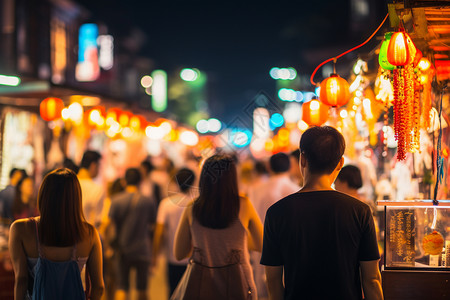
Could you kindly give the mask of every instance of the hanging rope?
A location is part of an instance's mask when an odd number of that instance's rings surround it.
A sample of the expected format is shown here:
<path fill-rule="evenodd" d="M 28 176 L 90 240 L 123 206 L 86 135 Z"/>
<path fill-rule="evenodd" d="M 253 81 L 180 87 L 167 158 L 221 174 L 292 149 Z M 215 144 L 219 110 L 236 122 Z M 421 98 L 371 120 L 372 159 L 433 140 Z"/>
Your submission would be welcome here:
<path fill-rule="evenodd" d="M 442 133 L 443 132 L 442 127 L 442 115 L 443 97 L 444 91 L 446 87 L 443 87 L 441 92 L 440 95 L 439 111 L 438 115 L 439 121 L 439 132 L 436 150 L 436 182 L 435 186 L 434 193 L 433 205 L 439 205 L 439 200 L 438 202 L 437 197 L 438 189 L 439 185 L 443 179 L 444 175 L 443 168 L 444 159 L 441 155 L 441 151 Z"/>
<path fill-rule="evenodd" d="M 337 59 L 361 47 L 370 41 L 373 37 L 379 30 L 385 22 L 389 14 L 389 12 L 385 17 L 381 23 L 372 35 L 365 41 L 361 44 L 351 49 L 346 51 L 343 53 L 339 55 L 326 60 L 317 66 L 316 68 L 313 72 L 310 78 L 310 81 L 313 86 L 314 86 L 318 85 L 314 82 L 314 77 L 319 68 L 323 66 L 325 64 L 331 61 L 337 61 Z"/>

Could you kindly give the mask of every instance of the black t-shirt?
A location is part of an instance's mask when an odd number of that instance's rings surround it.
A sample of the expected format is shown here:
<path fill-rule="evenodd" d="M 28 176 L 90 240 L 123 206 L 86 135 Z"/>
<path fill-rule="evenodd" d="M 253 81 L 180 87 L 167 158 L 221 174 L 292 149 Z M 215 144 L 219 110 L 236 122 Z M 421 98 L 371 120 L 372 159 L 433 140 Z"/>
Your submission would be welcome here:
<path fill-rule="evenodd" d="M 261 264 L 271 266 L 284 266 L 285 282 L 285 299 L 305 299 L 309 300 L 324 299 L 341 299 L 345 300 L 362 299 L 359 265 L 359 261 L 367 261 L 380 259 L 377 242 L 374 223 L 370 207 L 357 199 L 336 191 L 316 191 L 314 192 L 294 193 L 280 200 L 269 208 L 265 217 L 263 247 Z"/>

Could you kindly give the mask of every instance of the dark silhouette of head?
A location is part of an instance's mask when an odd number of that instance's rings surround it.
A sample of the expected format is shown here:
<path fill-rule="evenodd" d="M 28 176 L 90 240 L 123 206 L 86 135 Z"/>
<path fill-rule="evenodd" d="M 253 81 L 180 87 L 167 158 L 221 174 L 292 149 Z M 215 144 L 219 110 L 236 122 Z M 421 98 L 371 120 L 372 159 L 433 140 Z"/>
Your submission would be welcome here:
<path fill-rule="evenodd" d="M 335 170 L 345 151 L 345 141 L 341 133 L 338 132 L 335 128 L 328 126 L 322 126 L 320 127 L 310 127 L 303 133 L 300 142 L 300 153 L 305 156 L 308 163 L 308 169 L 311 174 L 330 174 Z"/>
<path fill-rule="evenodd" d="M 175 176 L 176 181 L 179 188 L 182 193 L 187 193 L 191 188 L 195 180 L 195 175 L 193 171 L 187 168 L 183 168 L 178 171 L 177 172 Z"/>
<path fill-rule="evenodd" d="M 130 186 L 138 186 L 140 183 L 142 178 L 139 169 L 135 168 L 128 168 L 126 171 L 125 176 L 125 180 L 127 185 Z"/>
<path fill-rule="evenodd" d="M 348 187 L 353 189 L 357 189 L 361 188 L 363 184 L 362 182 L 362 178 L 360 169 L 356 166 L 352 165 L 347 165 L 342 168 L 339 173 L 336 180 L 338 180 L 343 183 L 347 183 Z"/>
<path fill-rule="evenodd" d="M 269 161 L 271 170 L 276 174 L 284 173 L 285 172 L 289 171 L 290 167 L 290 160 L 288 155 L 280 152 L 271 156 Z"/>

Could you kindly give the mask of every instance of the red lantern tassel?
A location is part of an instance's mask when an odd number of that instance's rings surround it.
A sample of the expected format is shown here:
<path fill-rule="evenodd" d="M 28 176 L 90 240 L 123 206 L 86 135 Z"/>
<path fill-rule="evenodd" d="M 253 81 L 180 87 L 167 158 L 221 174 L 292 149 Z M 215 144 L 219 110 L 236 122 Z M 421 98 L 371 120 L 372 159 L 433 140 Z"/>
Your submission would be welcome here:
<path fill-rule="evenodd" d="M 407 147 L 406 146 L 407 122 L 406 118 L 407 112 L 406 108 L 409 106 L 405 106 L 405 91 L 404 68 L 400 68 L 399 72 L 398 89 L 398 99 L 397 103 L 398 109 L 398 116 L 397 114 L 398 122 L 398 137 L 397 160 L 405 160 Z"/>

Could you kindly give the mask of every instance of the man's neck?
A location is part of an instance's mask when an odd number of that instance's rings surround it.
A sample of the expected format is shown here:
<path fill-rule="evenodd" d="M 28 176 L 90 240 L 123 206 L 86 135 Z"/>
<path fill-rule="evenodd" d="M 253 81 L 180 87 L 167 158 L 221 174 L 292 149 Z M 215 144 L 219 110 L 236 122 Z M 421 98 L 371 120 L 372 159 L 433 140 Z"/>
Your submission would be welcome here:
<path fill-rule="evenodd" d="M 332 182 L 330 176 L 326 174 L 322 174 L 318 175 L 314 174 L 309 174 L 309 176 L 305 177 L 305 182 L 303 188 L 300 190 L 303 192 L 315 191 L 326 190 L 333 190 L 331 187 Z"/>

